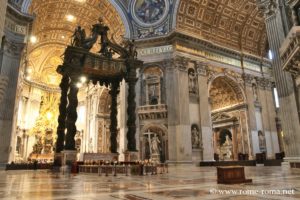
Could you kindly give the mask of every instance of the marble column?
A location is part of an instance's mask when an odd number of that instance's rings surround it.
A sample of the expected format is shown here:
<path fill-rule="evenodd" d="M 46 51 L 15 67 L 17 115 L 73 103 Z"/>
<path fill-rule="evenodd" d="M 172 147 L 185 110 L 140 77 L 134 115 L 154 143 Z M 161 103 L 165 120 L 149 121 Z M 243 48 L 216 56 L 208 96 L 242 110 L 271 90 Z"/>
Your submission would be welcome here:
<path fill-rule="evenodd" d="M 192 154 L 191 135 L 189 111 L 189 96 L 188 83 L 187 60 L 180 58 L 176 58 L 167 63 L 166 76 L 166 88 L 169 88 L 166 92 L 166 97 L 168 109 L 168 139 L 169 163 L 192 163 Z"/>
<path fill-rule="evenodd" d="M 293 80 L 290 74 L 282 70 L 282 65 L 280 57 L 279 49 L 283 40 L 285 39 L 281 15 L 278 8 L 277 1 L 271 0 L 260 0 L 259 4 L 265 13 L 265 19 L 267 32 L 270 48 L 274 55 L 273 64 L 273 69 L 279 98 L 280 108 L 280 117 L 281 119 L 284 137 L 284 142 L 286 159 L 287 161 L 296 160 L 300 161 L 300 130 L 299 119 L 294 89 L 294 85 Z"/>
<path fill-rule="evenodd" d="M 5 163 L 9 161 L 9 154 L 13 154 L 12 155 L 11 159 L 13 159 L 14 150 L 13 145 L 15 138 L 16 134 L 15 132 L 16 128 L 14 126 L 16 117 L 15 106 L 18 106 L 16 98 L 17 96 L 17 88 L 20 62 L 21 58 L 21 54 L 24 44 L 13 41 L 7 38 L 4 44 L 4 48 L 2 53 L 3 55 L 2 64 L 0 68 L 1 70 L 0 75 L 6 77 L 7 82 L 7 86 L 5 94 L 3 95 L 3 99 L 0 108 L 0 130 L 1 128 L 0 141 L 3 143 L 0 146 L 0 163 Z"/>
<path fill-rule="evenodd" d="M 212 130 L 211 113 L 209 100 L 209 96 L 208 79 L 205 64 L 201 63 L 197 63 L 198 84 L 199 92 L 200 115 L 201 121 L 202 136 L 203 150 L 203 161 L 212 161 L 214 156 L 213 139 L 214 138 Z"/>

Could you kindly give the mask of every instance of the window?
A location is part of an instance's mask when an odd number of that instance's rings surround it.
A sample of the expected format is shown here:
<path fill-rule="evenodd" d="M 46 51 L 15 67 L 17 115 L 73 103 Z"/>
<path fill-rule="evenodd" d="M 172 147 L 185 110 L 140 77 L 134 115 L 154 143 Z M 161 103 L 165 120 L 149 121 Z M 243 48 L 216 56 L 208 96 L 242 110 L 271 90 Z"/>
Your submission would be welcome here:
<path fill-rule="evenodd" d="M 270 49 L 268 52 L 268 58 L 271 60 L 273 60 L 274 56 L 273 58 L 273 53 Z"/>
<path fill-rule="evenodd" d="M 276 108 L 279 108 L 279 100 L 277 90 L 277 88 L 273 88 L 273 92 L 275 101 L 275 104 Z"/>

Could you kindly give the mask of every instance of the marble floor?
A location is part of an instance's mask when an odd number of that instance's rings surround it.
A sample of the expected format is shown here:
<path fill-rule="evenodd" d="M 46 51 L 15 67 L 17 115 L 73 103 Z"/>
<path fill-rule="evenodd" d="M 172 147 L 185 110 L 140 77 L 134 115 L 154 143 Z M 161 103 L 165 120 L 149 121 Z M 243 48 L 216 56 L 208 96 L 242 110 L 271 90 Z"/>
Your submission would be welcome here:
<path fill-rule="evenodd" d="M 226 200 L 237 199 L 254 200 L 259 199 L 263 200 L 268 199 L 283 199 L 287 200 L 294 199 L 300 199 L 300 169 L 284 170 L 280 167 L 245 167 L 246 178 L 253 178 L 253 183 L 230 185 L 216 184 L 216 168 L 212 167 L 199 167 L 190 165 L 169 167 L 169 174 L 140 176 L 126 176 L 120 175 L 116 177 L 110 176 L 107 177 L 89 174 L 65 175 L 61 174 L 57 175 L 46 171 L 8 171 L 0 170 L 0 199 L 19 200 L 19 199 L 42 200 L 48 200 L 52 199 L 59 200 L 86 200 L 90 199 L 95 200 L 162 200 L 176 199 L 180 200 L 203 199 L 219 199 Z"/>

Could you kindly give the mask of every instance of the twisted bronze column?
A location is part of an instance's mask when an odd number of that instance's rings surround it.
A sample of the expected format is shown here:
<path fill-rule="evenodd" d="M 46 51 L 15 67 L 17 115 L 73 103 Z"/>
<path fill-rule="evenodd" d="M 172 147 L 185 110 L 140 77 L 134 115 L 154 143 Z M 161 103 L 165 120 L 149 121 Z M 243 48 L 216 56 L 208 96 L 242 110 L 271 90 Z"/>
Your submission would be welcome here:
<path fill-rule="evenodd" d="M 77 113 L 78 99 L 77 97 L 78 89 L 75 84 L 77 84 L 76 83 L 73 77 L 71 80 L 70 90 L 68 95 L 68 99 L 69 103 L 67 109 L 67 115 L 66 124 L 67 130 L 65 142 L 65 150 L 76 150 L 75 145 L 75 140 L 74 138 L 76 134 L 76 125 L 75 125 L 77 118 Z"/>
<path fill-rule="evenodd" d="M 117 153 L 117 133 L 118 135 L 117 128 L 118 123 L 117 120 L 117 96 L 119 92 L 119 82 L 113 82 L 111 85 L 111 89 L 109 93 L 110 93 L 111 97 L 111 104 L 110 123 L 110 134 L 111 148 L 110 146 L 111 153 Z"/>
<path fill-rule="evenodd" d="M 61 91 L 61 95 L 59 109 L 58 125 L 57 130 L 57 134 L 56 147 L 55 151 L 56 153 L 60 153 L 64 148 L 65 129 L 65 125 L 67 109 L 67 96 L 70 84 L 70 80 L 68 76 L 67 75 L 63 75 L 60 85 Z"/>
<path fill-rule="evenodd" d="M 136 118 L 136 105 L 135 98 L 136 96 L 135 91 L 135 87 L 137 79 L 133 76 L 128 79 L 128 95 L 127 99 L 128 103 L 127 112 L 128 116 L 127 123 L 128 130 L 127 131 L 127 138 L 128 142 L 127 147 L 128 151 L 137 151 L 136 146 L 136 141 L 135 137 L 136 131 L 136 122 L 135 124 Z"/>

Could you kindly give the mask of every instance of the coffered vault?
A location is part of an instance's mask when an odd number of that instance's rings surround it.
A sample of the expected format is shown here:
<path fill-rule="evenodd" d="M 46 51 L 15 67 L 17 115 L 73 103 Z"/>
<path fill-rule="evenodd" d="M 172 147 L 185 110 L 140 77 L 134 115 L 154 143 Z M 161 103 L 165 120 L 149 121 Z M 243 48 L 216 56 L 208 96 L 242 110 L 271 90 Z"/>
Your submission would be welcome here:
<path fill-rule="evenodd" d="M 95 24 L 100 17 L 102 17 L 105 23 L 111 28 L 110 32 L 115 41 L 119 41 L 126 34 L 123 22 L 117 11 L 108 0 L 92 0 L 94 1 L 72 0 L 63 1 L 57 0 L 46 0 L 42 1 L 38 0 L 33 0 L 28 11 L 36 16 L 32 29 L 32 34 L 36 38 L 28 45 L 28 63 L 27 70 L 29 73 L 28 77 L 33 81 L 53 86 L 57 86 L 59 82 L 60 78 L 56 72 L 56 68 L 62 61 L 61 57 L 67 44 L 70 44 L 71 38 L 75 28 L 79 25 L 86 30 L 88 35 L 90 31 L 90 24 Z"/>
<path fill-rule="evenodd" d="M 266 56 L 266 44 L 267 40 L 266 36 L 266 32 L 263 15 L 259 10 L 256 4 L 255 0 L 181 0 L 178 6 L 176 28 L 179 32 L 187 33 L 196 37 L 204 39 L 216 44 L 230 48 L 235 50 L 250 53 L 259 56 Z"/>
<path fill-rule="evenodd" d="M 57 0 L 24 0 L 18 2 L 21 9 L 35 15 L 36 18 L 32 28 L 32 33 L 36 38 L 36 43 L 31 43 L 28 47 L 28 70 L 30 74 L 31 81 L 38 82 L 53 86 L 57 86 L 59 77 L 55 71 L 55 66 L 61 63 L 61 55 L 66 45 L 70 43 L 70 39 L 75 28 L 79 24 L 89 32 L 89 24 L 94 24 L 100 16 L 103 17 L 105 23 L 111 28 L 110 32 L 116 41 L 120 41 L 122 36 L 133 36 L 130 32 L 130 28 L 134 22 L 128 20 L 131 16 L 130 5 L 129 1 L 110 0 L 67 0 L 63 1 Z M 248 54 L 252 54 L 261 57 L 265 57 L 267 46 L 266 32 L 262 12 L 260 12 L 256 4 L 255 0 L 176 0 L 174 4 L 170 4 L 174 14 L 173 18 L 175 26 L 173 31 L 181 32 L 210 42 L 217 45 Z"/>

